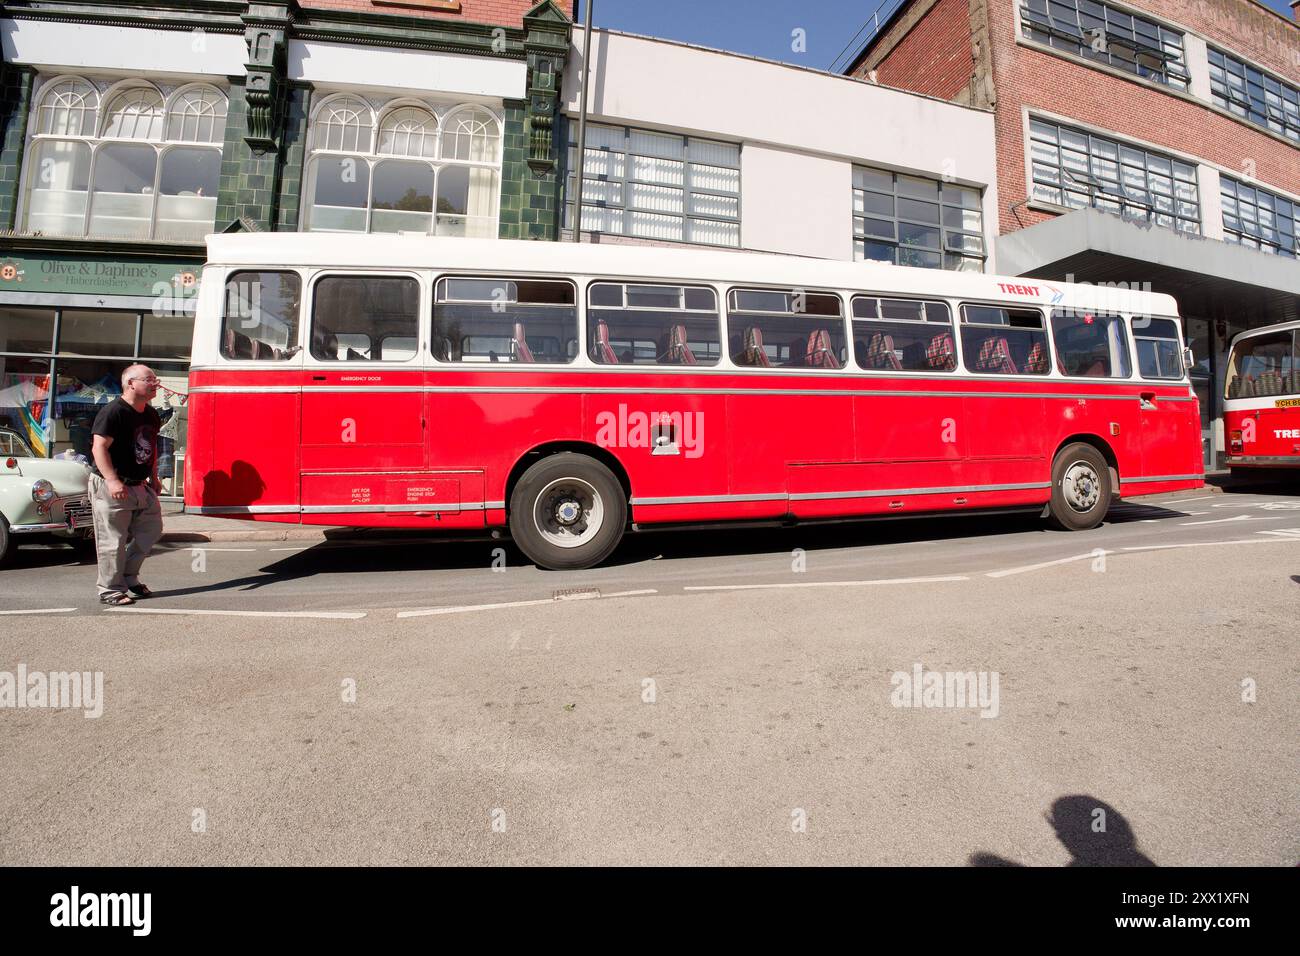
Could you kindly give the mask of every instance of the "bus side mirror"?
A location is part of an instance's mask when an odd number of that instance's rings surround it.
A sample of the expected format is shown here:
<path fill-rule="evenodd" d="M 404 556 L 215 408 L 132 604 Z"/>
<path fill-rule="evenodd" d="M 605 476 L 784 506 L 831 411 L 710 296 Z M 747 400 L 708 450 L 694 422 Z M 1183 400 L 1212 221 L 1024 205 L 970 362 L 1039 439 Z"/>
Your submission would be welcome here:
<path fill-rule="evenodd" d="M 1183 361 L 1185 372 L 1189 374 L 1193 371 L 1196 365 L 1192 349 L 1186 346 L 1183 351 Z"/>

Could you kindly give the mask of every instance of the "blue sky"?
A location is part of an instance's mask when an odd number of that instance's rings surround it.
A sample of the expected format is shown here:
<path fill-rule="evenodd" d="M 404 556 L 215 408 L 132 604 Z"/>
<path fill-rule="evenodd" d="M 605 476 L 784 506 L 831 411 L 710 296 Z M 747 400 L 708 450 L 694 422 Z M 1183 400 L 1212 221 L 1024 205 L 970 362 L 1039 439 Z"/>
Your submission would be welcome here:
<path fill-rule="evenodd" d="M 823 69 L 828 69 L 875 10 L 891 11 L 899 0 L 699 0 L 596 0 L 593 9 L 595 26 L 673 39 Z M 803 30 L 807 48 L 802 53 L 793 49 L 792 31 Z M 1289 17 L 1288 0 L 1262 0 L 1268 6 Z"/>

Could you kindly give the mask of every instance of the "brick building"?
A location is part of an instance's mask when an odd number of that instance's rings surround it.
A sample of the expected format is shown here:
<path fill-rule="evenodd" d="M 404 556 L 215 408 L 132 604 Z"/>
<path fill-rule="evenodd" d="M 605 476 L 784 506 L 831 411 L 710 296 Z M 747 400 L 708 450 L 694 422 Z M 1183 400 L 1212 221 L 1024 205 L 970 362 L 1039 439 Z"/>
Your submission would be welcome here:
<path fill-rule="evenodd" d="M 892 86 L 995 111 L 999 233 L 995 243 L 999 271 L 1053 280 L 1128 283 L 1175 295 L 1199 366 L 1194 379 L 1201 402 L 1207 466 L 1222 462 L 1221 401 L 1226 350 L 1232 336 L 1247 328 L 1300 317 L 1300 30 L 1295 22 L 1249 0 L 903 0 L 867 41 L 846 72 Z"/>
<path fill-rule="evenodd" d="M 237 230 L 409 231 L 451 235 L 554 239 L 559 230 L 562 151 L 557 141 L 559 81 L 569 54 L 573 0 L 113 0 L 92 4 L 62 0 L 5 0 L 0 9 L 0 425 L 22 431 L 39 454 L 89 453 L 89 420 L 118 389 L 115 377 L 132 358 L 153 364 L 164 382 L 159 401 L 174 419 L 160 470 L 178 492 L 194 296 L 207 233 Z"/>

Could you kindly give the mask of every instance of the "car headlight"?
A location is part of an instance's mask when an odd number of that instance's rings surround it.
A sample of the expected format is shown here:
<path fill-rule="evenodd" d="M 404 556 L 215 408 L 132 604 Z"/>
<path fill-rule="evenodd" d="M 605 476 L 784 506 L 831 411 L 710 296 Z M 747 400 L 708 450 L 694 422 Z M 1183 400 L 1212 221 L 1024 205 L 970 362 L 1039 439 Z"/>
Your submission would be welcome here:
<path fill-rule="evenodd" d="M 32 497 L 34 501 L 44 503 L 51 501 L 55 496 L 55 490 L 53 485 L 48 480 L 42 479 L 37 479 L 32 486 Z"/>

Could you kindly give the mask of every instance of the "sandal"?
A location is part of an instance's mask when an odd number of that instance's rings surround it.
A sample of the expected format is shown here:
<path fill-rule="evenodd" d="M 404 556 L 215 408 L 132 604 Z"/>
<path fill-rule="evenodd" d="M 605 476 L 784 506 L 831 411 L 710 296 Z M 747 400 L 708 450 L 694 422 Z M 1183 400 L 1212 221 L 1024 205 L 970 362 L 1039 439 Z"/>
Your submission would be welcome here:
<path fill-rule="evenodd" d="M 128 588 L 129 592 L 139 598 L 149 598 L 154 596 L 153 592 L 144 584 L 142 583 Z"/>
<path fill-rule="evenodd" d="M 115 594 L 117 595 L 108 596 L 101 598 L 101 603 L 108 606 L 118 606 L 131 605 L 135 603 L 134 598 L 127 594 Z"/>

